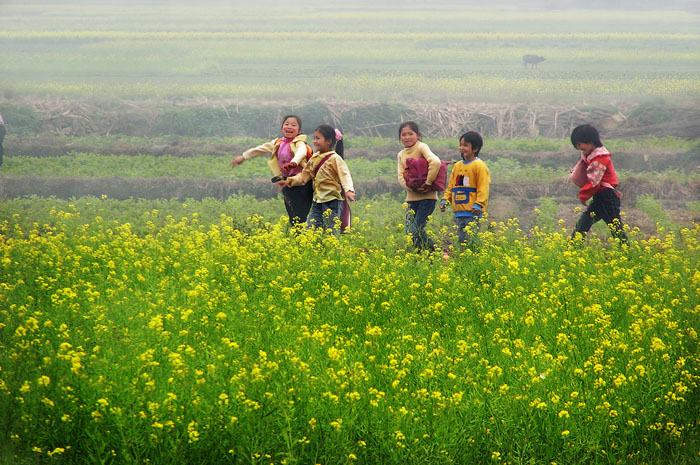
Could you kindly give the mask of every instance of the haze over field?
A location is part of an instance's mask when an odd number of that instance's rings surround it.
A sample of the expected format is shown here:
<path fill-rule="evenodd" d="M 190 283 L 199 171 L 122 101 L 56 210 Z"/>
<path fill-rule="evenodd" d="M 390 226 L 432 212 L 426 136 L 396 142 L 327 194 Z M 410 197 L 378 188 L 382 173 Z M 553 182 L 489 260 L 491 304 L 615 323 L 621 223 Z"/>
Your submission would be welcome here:
<path fill-rule="evenodd" d="M 547 9 L 553 2 L 500 3 L 486 7 L 475 2 L 344 2 L 338 5 L 316 2 L 163 2 L 141 3 L 77 2 L 5 2 L 0 9 L 0 87 L 5 93 L 134 98 L 204 96 L 212 98 L 256 99 L 438 101 L 518 101 L 599 102 L 613 98 L 626 100 L 653 97 L 681 100 L 700 95 L 699 15 L 691 12 L 694 2 L 679 1 L 658 3 L 664 10 L 641 8 L 599 10 L 577 9 L 579 2 L 556 2 L 556 8 Z M 534 69 L 524 65 L 522 57 L 529 54 L 547 58 Z M 611 6 L 631 6 L 638 2 L 612 2 Z"/>
<path fill-rule="evenodd" d="M 331 122 L 352 136 L 350 156 L 360 155 L 373 160 L 393 156 L 394 132 L 400 120 L 420 120 L 425 135 L 447 148 L 461 131 L 473 128 L 488 137 L 514 139 L 528 152 L 550 152 L 540 162 L 564 170 L 569 163 L 557 161 L 572 127 L 585 121 L 597 124 L 608 139 L 673 137 L 693 140 L 700 137 L 700 116 L 696 110 L 700 97 L 700 21 L 694 1 L 643 2 L 621 1 L 604 2 L 544 1 L 490 3 L 446 1 L 383 2 L 353 1 L 332 4 L 316 1 L 109 2 L 105 1 L 63 2 L 45 0 L 28 2 L 10 1 L 0 5 L 0 109 L 8 119 L 10 151 L 30 156 L 62 156 L 77 148 L 86 153 L 99 150 L 108 155 L 140 154 L 191 156 L 203 147 L 214 156 L 239 148 L 219 147 L 211 140 L 150 141 L 159 137 L 275 137 L 281 114 L 300 111 L 309 125 Z M 695 156 L 686 156 L 685 142 L 649 143 L 692 170 Z M 634 150 L 627 165 L 640 172 L 652 167 L 650 154 Z M 117 161 L 110 175 L 129 175 Z M 33 141 L 29 138 L 49 135 L 61 139 Z M 513 156 L 513 149 L 497 149 L 499 153 Z M 75 168 L 79 174 L 93 171 L 84 166 Z M 113 136 L 138 138 L 115 142 Z M 553 143 L 532 139 L 540 137 L 556 139 Z M 25 173 L 18 163 L 13 173 Z M 357 137 L 377 138 L 365 143 Z M 205 171 L 216 173 L 215 163 Z"/>

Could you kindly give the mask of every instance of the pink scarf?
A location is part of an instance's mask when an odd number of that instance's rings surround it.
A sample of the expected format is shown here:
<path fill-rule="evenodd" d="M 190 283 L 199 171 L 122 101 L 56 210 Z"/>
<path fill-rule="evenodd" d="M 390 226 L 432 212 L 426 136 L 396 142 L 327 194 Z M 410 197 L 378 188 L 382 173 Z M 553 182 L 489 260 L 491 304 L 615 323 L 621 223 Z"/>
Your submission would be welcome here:
<path fill-rule="evenodd" d="M 290 170 L 286 170 L 282 167 L 291 162 L 294 156 L 291 149 L 291 143 L 294 139 L 283 138 L 277 151 L 277 158 L 279 167 L 285 177 L 289 177 L 301 172 L 302 169 L 300 167 Z"/>

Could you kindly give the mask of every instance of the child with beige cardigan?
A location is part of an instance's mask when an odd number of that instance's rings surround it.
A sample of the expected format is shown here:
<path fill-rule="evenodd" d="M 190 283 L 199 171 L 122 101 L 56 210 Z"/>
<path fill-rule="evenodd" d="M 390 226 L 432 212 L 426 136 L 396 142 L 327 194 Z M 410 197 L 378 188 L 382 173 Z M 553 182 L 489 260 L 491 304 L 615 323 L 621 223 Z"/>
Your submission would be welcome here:
<path fill-rule="evenodd" d="M 412 121 L 402 123 L 399 127 L 399 137 L 405 148 L 398 153 L 397 158 L 398 178 L 399 184 L 407 191 L 406 200 L 408 204 L 405 222 L 407 234 L 411 234 L 413 245 L 420 250 L 434 251 L 435 247 L 434 241 L 428 237 L 425 228 L 429 217 L 434 211 L 438 197 L 437 192 L 431 189 L 431 185 L 438 175 L 441 165 L 440 159 L 430 149 L 427 144 L 420 141 L 421 134 L 417 124 Z M 424 185 L 415 190 L 408 187 L 404 175 L 407 158 L 422 158 L 428 162 L 428 175 Z"/>

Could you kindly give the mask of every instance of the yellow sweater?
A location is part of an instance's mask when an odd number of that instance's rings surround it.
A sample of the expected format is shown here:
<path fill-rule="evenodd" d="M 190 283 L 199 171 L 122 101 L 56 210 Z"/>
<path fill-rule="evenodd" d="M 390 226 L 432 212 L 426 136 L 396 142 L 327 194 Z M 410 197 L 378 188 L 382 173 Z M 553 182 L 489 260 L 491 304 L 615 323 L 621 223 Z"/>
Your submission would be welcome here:
<path fill-rule="evenodd" d="M 277 150 L 279 149 L 278 138 L 243 152 L 242 156 L 245 161 L 266 154 L 271 154 L 268 164 L 274 176 L 282 176 L 277 157 Z M 307 153 L 306 144 L 307 136 L 303 134 L 299 134 L 291 142 L 290 147 L 294 155 L 291 161 L 302 167 L 306 164 L 306 157 Z"/>
<path fill-rule="evenodd" d="M 449 181 L 443 195 L 443 199 L 451 204 L 456 217 L 465 217 L 474 216 L 471 212 L 473 208 L 486 212 L 489 196 L 490 173 L 486 164 L 479 158 L 475 158 L 469 162 L 463 161 L 456 163 L 452 169 Z"/>
<path fill-rule="evenodd" d="M 297 186 L 305 184 L 313 179 L 313 199 L 316 203 L 320 203 L 343 199 L 343 188 L 345 192 L 354 191 L 354 187 L 350 173 L 346 163 L 339 155 L 332 151 L 323 153 L 316 152 L 312 156 L 301 173 L 289 178 L 291 181 L 291 186 Z M 325 162 L 318 171 L 314 177 L 313 173 L 318 165 L 329 153 L 333 154 Z"/>
<path fill-rule="evenodd" d="M 430 149 L 427 144 L 419 141 L 413 146 L 402 150 L 397 154 L 398 166 L 398 179 L 399 183 L 407 192 L 406 201 L 415 201 L 429 199 L 437 200 L 438 196 L 436 191 L 430 191 L 426 193 L 420 193 L 407 187 L 406 182 L 403 176 L 407 158 L 425 158 L 428 163 L 428 174 L 426 182 L 429 185 L 433 183 L 440 169 L 441 164 L 440 160 Z"/>

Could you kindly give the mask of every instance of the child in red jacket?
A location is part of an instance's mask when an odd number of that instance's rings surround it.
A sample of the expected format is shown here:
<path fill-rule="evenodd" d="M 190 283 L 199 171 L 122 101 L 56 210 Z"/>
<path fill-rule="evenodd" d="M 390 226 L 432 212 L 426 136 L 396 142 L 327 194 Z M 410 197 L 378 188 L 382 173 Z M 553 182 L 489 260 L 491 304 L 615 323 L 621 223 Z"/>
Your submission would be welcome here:
<path fill-rule="evenodd" d="M 574 147 L 581 151 L 581 160 L 585 168 L 585 178 L 579 191 L 579 200 L 585 205 L 592 196 L 592 200 L 577 222 L 572 237 L 578 233 L 585 236 L 595 222 L 602 219 L 607 223 L 613 236 L 623 243 L 627 243 L 627 239 L 620 216 L 620 199 L 622 195 L 616 188 L 618 184 L 618 178 L 611 159 L 611 155 L 603 145 L 598 132 L 595 127 L 588 125 L 577 126 L 572 132 L 571 141 Z"/>

